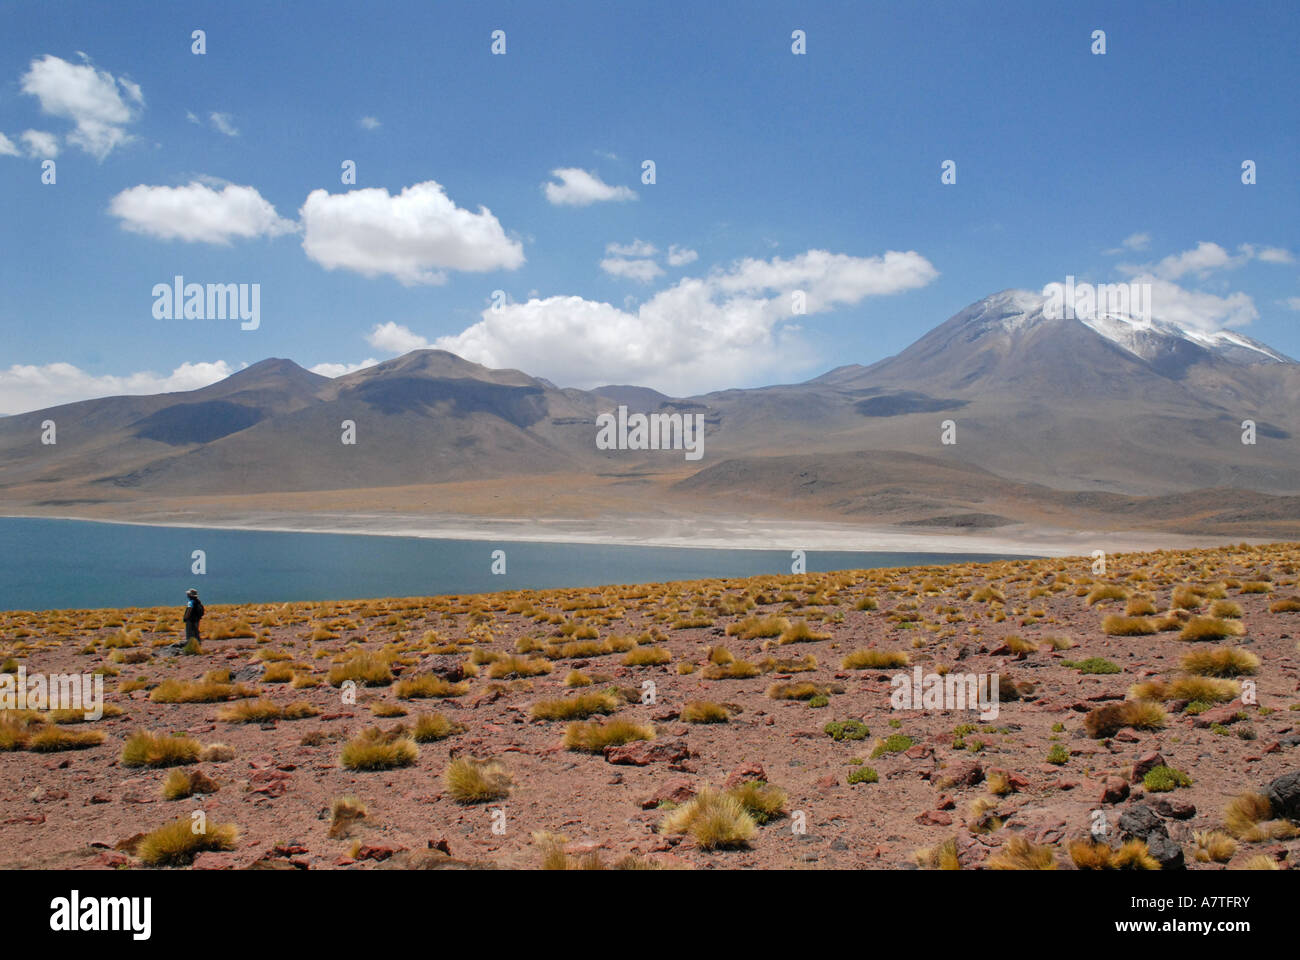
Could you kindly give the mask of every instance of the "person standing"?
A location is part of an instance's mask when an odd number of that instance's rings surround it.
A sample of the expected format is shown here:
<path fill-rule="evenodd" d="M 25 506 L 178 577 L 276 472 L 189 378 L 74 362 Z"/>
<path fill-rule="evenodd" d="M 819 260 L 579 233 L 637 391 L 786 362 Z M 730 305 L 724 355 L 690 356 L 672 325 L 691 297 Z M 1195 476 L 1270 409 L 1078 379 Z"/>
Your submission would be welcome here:
<path fill-rule="evenodd" d="M 196 589 L 192 588 L 187 591 L 187 602 L 183 617 L 185 628 L 185 643 L 192 639 L 196 642 L 200 641 L 199 629 L 201 620 L 206 610 L 200 599 Z"/>

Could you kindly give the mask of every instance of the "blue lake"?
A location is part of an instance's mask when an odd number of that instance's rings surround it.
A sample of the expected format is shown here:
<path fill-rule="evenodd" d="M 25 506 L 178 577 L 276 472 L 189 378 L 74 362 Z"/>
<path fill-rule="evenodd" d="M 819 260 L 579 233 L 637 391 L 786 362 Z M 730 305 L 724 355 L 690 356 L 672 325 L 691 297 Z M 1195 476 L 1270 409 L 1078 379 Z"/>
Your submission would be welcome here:
<path fill-rule="evenodd" d="M 183 603 L 185 589 L 194 585 L 208 604 L 476 593 L 525 588 L 579 587 L 791 572 L 789 550 L 710 549 L 525 542 L 448 540 L 405 537 L 157 527 L 48 519 L 0 518 L 0 609 L 19 610 L 174 605 Z M 809 551 L 806 559 L 808 572 L 1000 559 L 986 554 Z M 192 552 L 205 551 L 207 573 L 191 574 Z M 506 574 L 491 573 L 493 550 L 506 553 Z"/>

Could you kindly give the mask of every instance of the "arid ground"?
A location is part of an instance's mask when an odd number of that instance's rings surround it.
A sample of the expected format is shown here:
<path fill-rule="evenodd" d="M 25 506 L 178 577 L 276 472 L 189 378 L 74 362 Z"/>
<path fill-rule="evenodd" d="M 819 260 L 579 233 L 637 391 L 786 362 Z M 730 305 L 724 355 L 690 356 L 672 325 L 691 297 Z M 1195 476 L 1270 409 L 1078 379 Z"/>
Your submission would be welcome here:
<path fill-rule="evenodd" d="M 12 709 L 0 718 L 0 867 L 144 868 L 148 866 L 303 868 L 620 866 L 690 868 L 1289 868 L 1300 850 L 1299 543 L 1108 556 L 1104 572 L 1088 557 L 414 599 L 209 607 L 199 649 L 180 650 L 180 608 L 0 613 L 0 661 L 14 675 L 104 673 L 107 709 L 103 719 Z M 891 676 L 997 674 L 1001 699 L 995 719 L 953 708 L 893 709 Z"/>

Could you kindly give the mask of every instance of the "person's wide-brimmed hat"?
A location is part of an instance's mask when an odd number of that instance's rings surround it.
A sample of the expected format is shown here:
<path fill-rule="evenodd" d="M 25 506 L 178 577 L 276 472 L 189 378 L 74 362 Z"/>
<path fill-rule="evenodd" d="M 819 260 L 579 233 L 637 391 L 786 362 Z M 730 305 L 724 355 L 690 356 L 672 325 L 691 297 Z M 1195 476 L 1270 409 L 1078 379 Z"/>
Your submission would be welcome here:
<path fill-rule="evenodd" d="M 198 596 L 198 592 L 195 588 L 190 588 L 186 594 L 187 596 L 196 597 Z"/>

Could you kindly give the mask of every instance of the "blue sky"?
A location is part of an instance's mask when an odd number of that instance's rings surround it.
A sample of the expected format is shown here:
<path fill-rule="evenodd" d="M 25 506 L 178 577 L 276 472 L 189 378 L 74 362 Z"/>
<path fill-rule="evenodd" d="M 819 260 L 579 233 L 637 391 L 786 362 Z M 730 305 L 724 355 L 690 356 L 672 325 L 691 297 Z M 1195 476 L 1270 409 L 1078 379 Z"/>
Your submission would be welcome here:
<path fill-rule="evenodd" d="M 631 381 L 677 393 L 805 379 L 844 362 L 869 363 L 894 353 L 975 299 L 1010 286 L 1035 290 L 1069 275 L 1097 282 L 1152 276 L 1180 321 L 1207 329 L 1230 327 L 1300 357 L 1299 4 L 1249 3 L 746 3 L 6 4 L 0 11 L 0 380 L 0 414 L 109 393 L 191 388 L 272 355 L 332 373 L 428 344 L 574 386 Z M 180 273 L 191 283 L 260 283 L 259 329 L 220 319 L 155 319 L 153 288 Z M 356 161 L 356 185 L 340 183 L 342 161 Z M 1106 55 L 1091 54 L 1093 30 L 1106 31 Z M 942 161 L 956 162 L 957 183 L 940 183 Z M 1241 183 L 1241 161 L 1255 161 L 1257 183 Z M 206 54 L 191 53 L 193 29 L 205 30 Z M 806 31 L 806 55 L 792 54 L 793 30 Z M 505 30 L 506 54 L 492 55 L 492 31 Z M 791 315 L 794 290 L 807 294 L 807 313 Z M 52 158 L 57 182 L 42 184 L 42 160 Z M 642 183 L 642 161 L 654 160 L 656 183 Z"/>

